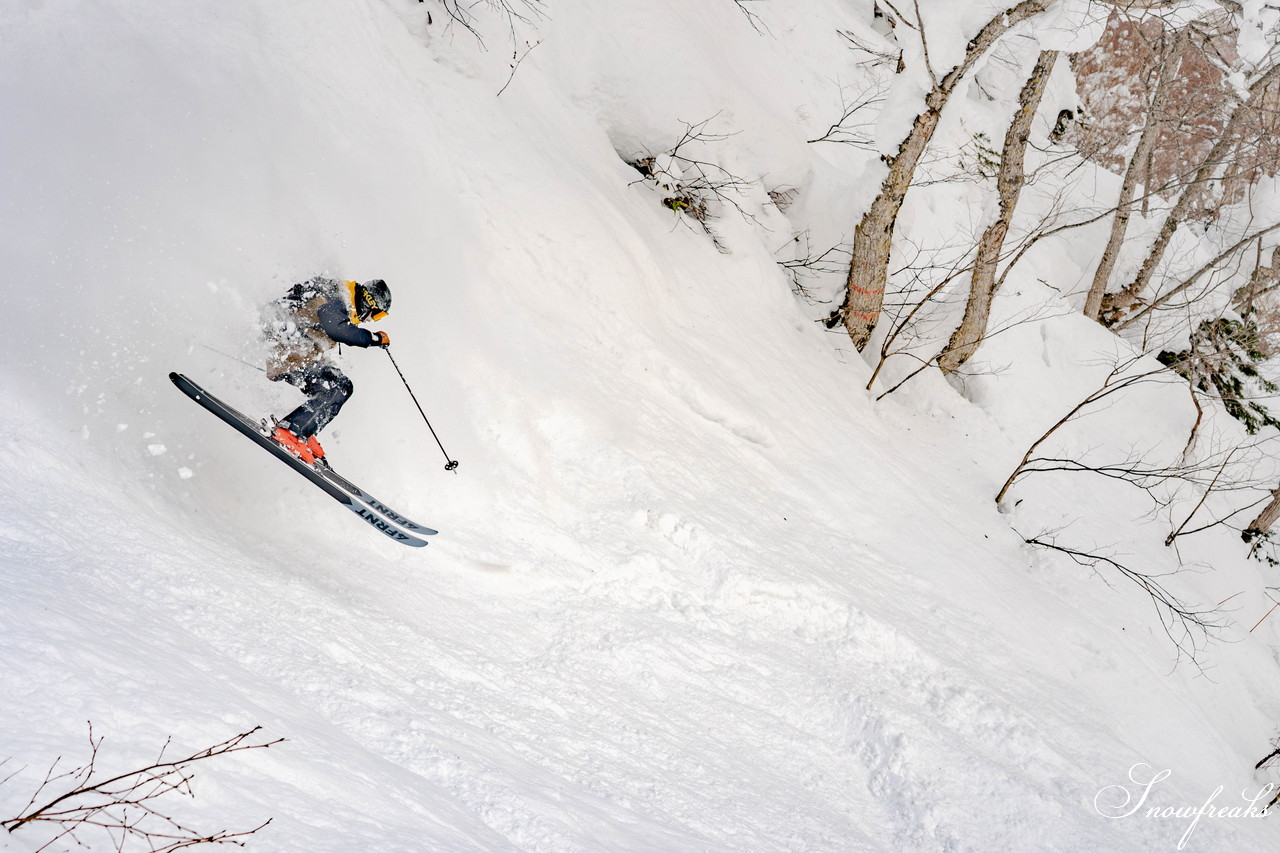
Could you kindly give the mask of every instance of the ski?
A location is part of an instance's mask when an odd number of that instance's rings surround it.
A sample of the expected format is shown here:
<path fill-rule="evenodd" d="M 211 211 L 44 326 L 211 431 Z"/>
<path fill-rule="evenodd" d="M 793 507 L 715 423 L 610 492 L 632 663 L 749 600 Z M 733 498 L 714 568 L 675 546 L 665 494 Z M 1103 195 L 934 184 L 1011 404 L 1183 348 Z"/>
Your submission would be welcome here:
<path fill-rule="evenodd" d="M 400 543 L 413 547 L 422 547 L 429 544 L 418 535 L 435 535 L 437 531 L 415 524 L 411 533 L 401 529 L 397 524 L 398 514 L 392 513 L 361 490 L 329 469 L 313 466 L 297 458 L 273 440 L 252 419 L 210 394 L 184 375 L 172 371 L 168 377 L 187 396 L 268 451 L 336 501 L 344 506 L 378 531 Z"/>
<path fill-rule="evenodd" d="M 369 506 L 402 529 L 424 535 L 435 535 L 438 531 L 416 523 L 395 511 L 359 487 L 339 475 L 331 469 L 321 469 L 320 473 L 332 482 L 353 495 L 357 499 Z"/>

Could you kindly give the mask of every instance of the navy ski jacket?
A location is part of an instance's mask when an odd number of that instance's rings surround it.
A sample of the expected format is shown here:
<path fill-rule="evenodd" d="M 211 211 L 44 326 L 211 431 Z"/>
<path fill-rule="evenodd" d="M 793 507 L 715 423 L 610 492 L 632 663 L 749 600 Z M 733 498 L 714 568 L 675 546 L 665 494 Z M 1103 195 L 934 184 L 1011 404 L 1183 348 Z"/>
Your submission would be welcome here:
<path fill-rule="evenodd" d="M 371 332 L 352 323 L 347 309 L 341 297 L 335 296 L 322 304 L 316 313 L 321 328 L 328 337 L 339 343 L 357 347 L 370 347 L 375 339 Z"/>

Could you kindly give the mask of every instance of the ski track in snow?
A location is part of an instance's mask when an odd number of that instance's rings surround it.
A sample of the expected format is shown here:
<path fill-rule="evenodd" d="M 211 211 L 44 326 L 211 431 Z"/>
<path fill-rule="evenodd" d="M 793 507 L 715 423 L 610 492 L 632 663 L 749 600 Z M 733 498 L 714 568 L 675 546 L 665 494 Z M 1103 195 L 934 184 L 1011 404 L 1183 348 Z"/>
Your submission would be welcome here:
<path fill-rule="evenodd" d="M 189 666 L 188 682 L 236 675 L 227 688 L 263 705 L 302 708 L 326 739 L 350 740 L 375 766 L 367 786 L 391 785 L 381 812 L 360 817 L 341 809 L 330 826 L 352 844 L 351 827 L 389 849 L 397 848 L 384 810 L 431 803 L 447 798 L 497 834 L 491 842 L 474 826 L 466 845 L 491 850 L 498 836 L 519 850 L 772 849 L 972 849 L 977 840 L 1040 835 L 1063 817 L 1061 804 L 1092 796 L 1054 743 L 1052 700 L 1043 696 L 1035 715 L 847 601 L 814 587 L 719 569 L 702 590 L 680 581 L 677 558 L 700 562 L 697 528 L 668 513 L 634 521 L 652 548 L 591 572 L 580 585 L 554 583 L 494 590 L 503 606 L 487 613 L 415 566 L 374 574 L 368 588 L 350 588 L 290 565 L 295 561 L 264 544 L 262 563 L 244 564 L 226 553 L 215 532 L 195 530 L 185 545 L 141 512 L 110 505 L 101 489 L 47 455 L 28 456 L 11 440 L 5 467 L 31 476 L 6 493 L 5 518 L 16 513 L 15 494 L 55 508 L 70 498 L 77 509 L 74 526 L 56 509 L 8 540 L 46 588 L 30 602 L 9 601 L 15 613 L 54 609 L 31 640 L 8 634 L 12 657 L 57 668 L 67 637 L 95 649 L 87 669 L 117 697 L 148 694 L 162 706 L 208 718 L 151 677 Z M 323 798 L 308 782 L 319 732 L 292 735 L 278 780 Z M 211 659 L 151 660 L 155 673 L 130 671 L 138 647 L 206 650 Z M 93 568 L 94 528 L 131 574 Z M 978 791 L 987 808 L 979 821 L 948 793 Z M 97 723 L 116 730 L 138 723 L 123 709 Z M 60 700 L 72 704 L 84 688 L 69 678 Z M 276 832 L 307 834 L 281 814 Z M 40 681 L 37 672 L 10 674 L 10 684 Z M 743 795 L 764 785 L 773 794 L 767 803 Z M 102 644 L 119 621 L 129 627 L 114 643 Z M 72 716 L 100 715 L 100 699 Z M 48 702 L 50 684 L 29 699 Z M 1054 849 L 1084 849 L 1102 838 Z M 439 843 L 464 850 L 457 838 Z"/>

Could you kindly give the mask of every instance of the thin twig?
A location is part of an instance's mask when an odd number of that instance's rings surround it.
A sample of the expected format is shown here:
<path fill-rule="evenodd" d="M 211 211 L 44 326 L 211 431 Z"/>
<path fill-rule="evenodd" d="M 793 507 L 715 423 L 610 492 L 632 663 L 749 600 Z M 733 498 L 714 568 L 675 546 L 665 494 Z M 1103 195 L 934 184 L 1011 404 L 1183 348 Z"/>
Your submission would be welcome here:
<path fill-rule="evenodd" d="M 527 47 L 526 51 L 517 58 L 513 50 L 513 56 L 514 62 L 511 66 L 511 71 L 509 76 L 503 86 L 497 93 L 496 97 L 500 97 L 505 91 L 511 83 L 519 66 L 532 50 L 542 43 L 541 38 L 532 45 Z"/>

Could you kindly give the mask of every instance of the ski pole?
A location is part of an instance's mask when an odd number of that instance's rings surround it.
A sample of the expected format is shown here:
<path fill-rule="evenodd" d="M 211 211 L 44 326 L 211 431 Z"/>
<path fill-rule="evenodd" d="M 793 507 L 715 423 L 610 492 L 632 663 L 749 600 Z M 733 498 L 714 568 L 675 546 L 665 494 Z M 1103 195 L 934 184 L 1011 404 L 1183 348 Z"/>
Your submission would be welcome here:
<path fill-rule="evenodd" d="M 451 459 L 430 423 L 422 408 L 395 360 L 386 346 L 382 347 L 395 368 L 407 390 L 427 425 L 433 437 L 447 460 L 445 470 L 452 471 L 457 469 L 459 462 Z"/>
<path fill-rule="evenodd" d="M 199 345 L 210 351 L 229 359 L 243 364 L 261 372 L 265 372 L 264 368 L 253 364 L 245 360 L 221 351 L 202 343 Z"/>

